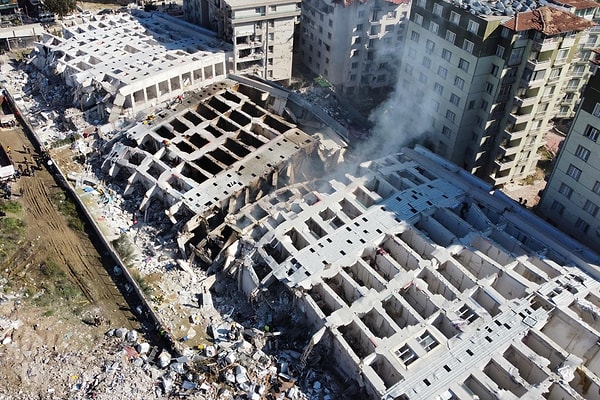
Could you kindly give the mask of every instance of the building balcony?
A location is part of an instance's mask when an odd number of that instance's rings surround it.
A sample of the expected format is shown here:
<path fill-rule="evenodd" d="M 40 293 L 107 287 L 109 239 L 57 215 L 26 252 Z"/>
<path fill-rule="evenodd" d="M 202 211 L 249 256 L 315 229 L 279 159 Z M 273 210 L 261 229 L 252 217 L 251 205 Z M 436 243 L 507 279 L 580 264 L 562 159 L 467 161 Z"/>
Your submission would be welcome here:
<path fill-rule="evenodd" d="M 527 134 L 527 130 L 525 129 L 511 131 L 516 128 L 506 128 L 504 132 L 510 142 L 511 141 L 516 140 L 525 137 Z"/>
<path fill-rule="evenodd" d="M 575 43 L 575 37 L 570 37 L 563 39 L 563 40 L 561 44 L 561 48 L 567 48 L 572 47 Z"/>
<path fill-rule="evenodd" d="M 567 86 L 562 89 L 566 92 L 574 92 L 578 90 L 579 88 L 579 86 Z"/>
<path fill-rule="evenodd" d="M 525 107 L 530 106 L 536 103 L 537 99 L 537 96 L 525 97 L 514 96 L 514 100 L 515 104 L 521 107 Z"/>
<path fill-rule="evenodd" d="M 509 170 L 515 166 L 517 162 L 516 161 L 515 155 L 511 155 L 513 156 L 504 156 L 494 161 L 495 166 L 496 166 L 498 171 L 504 171 Z"/>
<path fill-rule="evenodd" d="M 504 145 L 500 145 L 500 149 L 501 149 L 504 156 L 505 157 L 509 157 L 515 154 L 519 151 L 519 141 L 516 141 L 517 145 L 512 145 L 510 144 L 516 142 L 514 141 Z"/>
<path fill-rule="evenodd" d="M 531 118 L 532 114 L 522 114 L 510 113 L 508 117 L 508 123 L 512 125 L 513 124 L 518 124 L 527 122 Z"/>
<path fill-rule="evenodd" d="M 527 68 L 528 68 L 534 71 L 540 71 L 538 70 L 548 69 L 551 65 L 551 60 L 539 61 L 541 60 L 527 60 Z"/>
<path fill-rule="evenodd" d="M 532 45 L 532 49 L 541 52 L 549 51 L 550 50 L 554 50 L 557 46 L 559 41 L 555 38 L 549 38 L 539 41 L 535 41 Z"/>
<path fill-rule="evenodd" d="M 568 59 L 567 58 L 564 58 L 560 59 L 556 59 L 554 62 L 554 66 L 558 66 L 566 64 Z"/>
<path fill-rule="evenodd" d="M 522 87 L 533 88 L 540 87 L 544 85 L 545 81 L 543 78 L 538 78 L 540 79 L 530 80 L 521 79 L 521 85 Z"/>

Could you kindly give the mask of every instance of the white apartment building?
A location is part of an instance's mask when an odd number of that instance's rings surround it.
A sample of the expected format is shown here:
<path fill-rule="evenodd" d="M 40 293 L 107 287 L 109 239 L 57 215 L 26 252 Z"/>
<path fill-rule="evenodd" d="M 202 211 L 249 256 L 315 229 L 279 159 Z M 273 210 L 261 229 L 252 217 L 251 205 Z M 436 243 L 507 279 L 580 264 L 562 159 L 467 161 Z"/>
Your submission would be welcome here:
<path fill-rule="evenodd" d="M 600 136 L 600 74 L 596 72 L 590 79 L 582 96 L 581 104 L 567 137 L 563 143 L 557 160 L 544 192 L 539 208 L 541 213 L 565 232 L 575 237 L 582 242 L 594 248 L 600 248 L 600 216 L 598 212 L 600 205 L 600 146 L 599 140 Z"/>
<path fill-rule="evenodd" d="M 217 32 L 219 37 L 233 44 L 234 48 L 233 58 L 229 60 L 229 73 L 250 74 L 274 81 L 288 81 L 291 77 L 295 26 L 299 20 L 301 1 L 285 0 L 184 0 L 184 12 L 187 20 L 199 24 Z"/>
<path fill-rule="evenodd" d="M 421 113 L 423 119 L 432 121 L 426 133 L 428 147 L 466 169 L 498 186 L 511 181 L 524 178 L 534 172 L 539 156 L 536 150 L 544 144 L 544 135 L 555 117 L 570 117 L 580 89 L 585 83 L 588 73 L 585 64 L 592 53 L 586 49 L 598 38 L 585 31 L 593 25 L 590 20 L 597 7 L 596 3 L 579 3 L 575 11 L 584 16 L 574 15 L 573 6 L 543 5 L 534 1 L 527 5 L 516 3 L 506 6 L 501 2 L 479 2 L 459 4 L 442 0 L 416 0 L 412 6 L 402 59 L 401 86 L 416 99 L 414 113 Z"/>
<path fill-rule="evenodd" d="M 401 45 L 404 39 L 405 25 L 411 1 L 405 0 L 338 1 L 324 0 L 304 0 L 298 48 L 302 61 L 312 72 L 321 76 L 334 86 L 337 93 L 352 96 L 363 96 L 375 92 L 386 91 L 395 84 Z"/>

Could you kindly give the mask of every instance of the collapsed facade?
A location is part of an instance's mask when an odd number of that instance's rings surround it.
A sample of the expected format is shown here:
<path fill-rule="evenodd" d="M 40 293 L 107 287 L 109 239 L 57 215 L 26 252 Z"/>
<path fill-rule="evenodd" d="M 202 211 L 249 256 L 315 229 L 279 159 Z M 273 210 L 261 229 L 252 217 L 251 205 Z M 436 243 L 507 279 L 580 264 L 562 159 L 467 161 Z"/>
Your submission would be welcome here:
<path fill-rule="evenodd" d="M 599 399 L 600 360 L 597 350 L 600 328 L 597 321 L 600 311 L 598 256 L 534 216 L 513 201 L 462 170 L 421 148 L 359 165 L 357 170 L 283 188 L 227 217 L 227 224 L 213 230 L 215 236 L 222 228 L 235 231 L 239 240 L 232 243 L 221 260 L 225 271 L 237 277 L 240 286 L 250 297 L 268 289 L 273 282 L 283 282 L 297 297 L 297 306 L 305 312 L 315 332 L 301 359 L 306 362 L 315 343 L 326 341 L 339 368 L 365 386 L 373 399 L 468 399 L 519 398 L 527 393 L 530 398 L 567 399 Z"/>
<path fill-rule="evenodd" d="M 226 60 L 230 46 L 217 39 L 212 35 L 190 24 L 164 16 L 137 11 L 135 15 L 123 14 L 93 16 L 81 23 L 69 26 L 63 25 L 62 37 L 45 33 L 34 50 L 31 62 L 39 69 L 51 76 L 60 75 L 72 91 L 72 105 L 84 111 L 94 111 L 101 121 L 115 122 L 122 116 L 133 118 L 140 112 L 181 95 L 186 91 L 196 89 L 224 79 L 227 73 Z"/>

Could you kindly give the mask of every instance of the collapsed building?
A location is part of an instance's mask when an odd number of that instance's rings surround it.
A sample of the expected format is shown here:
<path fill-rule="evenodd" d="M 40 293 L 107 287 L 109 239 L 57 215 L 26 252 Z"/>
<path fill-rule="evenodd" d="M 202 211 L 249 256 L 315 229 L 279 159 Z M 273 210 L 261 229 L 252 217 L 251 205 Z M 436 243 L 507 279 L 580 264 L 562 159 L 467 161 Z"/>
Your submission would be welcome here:
<path fill-rule="evenodd" d="M 599 256 L 542 221 L 492 187 L 421 147 L 362 164 L 342 163 L 341 149 L 326 148 L 316 136 L 308 135 L 283 116 L 287 107 L 284 93 L 268 92 L 239 81 L 225 80 L 186 98 L 183 104 L 131 129 L 111 143 L 102 168 L 113 180 L 126 182 L 124 192 L 137 196 L 139 211 L 147 210 L 150 204 L 161 203 L 177 235 L 181 268 L 200 277 L 219 270 L 235 278 L 240 289 L 257 302 L 274 287 L 286 286 L 297 309 L 303 312 L 311 336 L 298 362 L 310 364 L 315 346 L 325 345 L 341 371 L 360 384 L 373 399 L 492 399 L 497 398 L 600 399 L 600 337 Z M 180 296 L 202 286 L 193 279 Z"/>
<path fill-rule="evenodd" d="M 116 122 L 120 117 L 135 118 L 149 108 L 168 102 L 187 91 L 196 89 L 225 79 L 227 71 L 226 63 L 231 46 L 215 38 L 214 34 L 193 25 L 168 16 L 138 11 L 132 14 L 123 13 L 91 16 L 82 22 L 62 26 L 62 38 L 45 32 L 32 54 L 31 63 L 50 76 L 60 76 L 71 90 L 65 101 L 85 112 L 92 113 L 100 121 Z"/>
<path fill-rule="evenodd" d="M 127 183 L 123 190 L 123 196 L 138 195 L 137 212 L 144 213 L 155 199 L 162 204 L 170 221 L 179 232 L 177 241 L 181 258 L 193 262 L 212 264 L 212 249 L 221 249 L 226 244 L 209 234 L 212 229 L 224 223 L 226 216 L 237 212 L 245 205 L 259 199 L 274 189 L 303 180 L 339 163 L 341 147 L 323 148 L 316 138 L 306 133 L 280 115 L 286 108 L 285 92 L 273 89 L 271 93 L 233 80 L 227 79 L 185 96 L 185 102 L 138 124 L 110 143 L 102 168 L 108 179 Z"/>
<path fill-rule="evenodd" d="M 344 171 L 319 180 L 288 186 L 242 208 L 212 233 L 235 230 L 239 239 L 230 245 L 221 261 L 225 271 L 237 277 L 240 287 L 251 297 L 268 290 L 274 282 L 283 282 L 296 296 L 296 306 L 304 311 L 313 328 L 314 336 L 302 354 L 303 363 L 310 359 L 311 350 L 316 343 L 325 342 L 340 369 L 363 385 L 374 399 L 486 399 L 507 398 L 600 399 L 599 323 L 600 311 L 598 255 L 546 224 L 506 196 L 452 164 L 421 148 L 361 164 L 349 173 Z"/>

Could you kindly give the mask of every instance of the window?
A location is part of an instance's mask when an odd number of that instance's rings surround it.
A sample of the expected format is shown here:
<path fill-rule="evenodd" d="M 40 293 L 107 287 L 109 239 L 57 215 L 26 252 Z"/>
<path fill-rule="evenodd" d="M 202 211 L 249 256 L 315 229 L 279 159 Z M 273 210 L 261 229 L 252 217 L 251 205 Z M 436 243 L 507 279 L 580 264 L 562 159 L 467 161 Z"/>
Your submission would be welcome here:
<path fill-rule="evenodd" d="M 473 100 L 471 100 L 468 105 L 468 109 L 470 110 L 474 108 L 475 104 L 475 101 Z"/>
<path fill-rule="evenodd" d="M 498 45 L 496 49 L 496 53 L 495 53 L 497 57 L 503 58 L 505 49 L 503 46 Z"/>
<path fill-rule="evenodd" d="M 460 101 L 460 97 L 452 93 L 450 98 L 450 102 L 455 105 L 458 106 L 459 106 Z"/>
<path fill-rule="evenodd" d="M 600 103 L 596 103 L 596 104 L 592 113 L 592 115 L 595 117 L 599 117 L 600 119 Z"/>
<path fill-rule="evenodd" d="M 441 78 L 446 79 L 447 74 L 448 70 L 445 68 L 441 66 L 438 69 L 438 76 L 443 77 Z"/>
<path fill-rule="evenodd" d="M 577 230 L 585 234 L 589 229 L 589 227 L 590 225 L 582 219 L 580 218 L 578 218 L 574 225 Z"/>
<path fill-rule="evenodd" d="M 600 130 L 599 130 L 595 128 L 590 125 L 589 124 L 584 132 L 583 136 L 595 142 L 596 142 L 598 138 L 600 135 Z"/>
<path fill-rule="evenodd" d="M 429 40 L 427 40 L 426 45 L 426 50 L 427 54 L 432 54 L 434 50 L 435 46 L 435 43 L 433 41 Z"/>
<path fill-rule="evenodd" d="M 435 83 L 434 86 L 434 92 L 435 92 L 440 95 L 442 95 L 443 91 L 443 86 L 438 83 Z"/>
<path fill-rule="evenodd" d="M 563 214 L 565 208 L 564 205 L 559 202 L 555 200 L 550 207 L 552 211 L 554 211 L 556 214 L 561 215 Z"/>
<path fill-rule="evenodd" d="M 474 47 L 474 43 L 470 41 L 465 39 L 463 42 L 463 47 L 462 45 L 463 50 L 467 51 L 468 53 L 472 54 Z"/>
<path fill-rule="evenodd" d="M 457 35 L 453 32 L 449 30 L 446 31 L 445 40 L 446 40 L 451 43 L 454 44 L 456 36 Z"/>
<path fill-rule="evenodd" d="M 432 21 L 430 23 L 430 27 L 429 29 L 432 33 L 437 34 L 439 31 L 439 25 L 436 23 Z"/>
<path fill-rule="evenodd" d="M 365 14 L 365 11 L 363 10 L 359 10 L 357 14 L 358 18 L 364 18 Z"/>
<path fill-rule="evenodd" d="M 563 49 L 559 50 L 556 60 L 562 60 L 567 58 L 569 51 L 569 49 Z"/>
<path fill-rule="evenodd" d="M 426 1 L 424 0 L 416 0 L 416 4 L 418 7 L 425 8 L 426 6 Z"/>
<path fill-rule="evenodd" d="M 405 71 L 408 75 L 412 75 L 413 70 L 413 66 L 409 64 L 406 64 L 404 69 Z"/>
<path fill-rule="evenodd" d="M 578 181 L 581 175 L 582 171 L 582 170 L 578 168 L 571 164 L 570 164 L 566 172 L 567 174 L 568 175 L 577 181 Z"/>
<path fill-rule="evenodd" d="M 356 81 L 357 75 L 355 74 L 351 74 L 349 78 L 350 81 Z"/>
<path fill-rule="evenodd" d="M 332 38 L 332 33 L 330 32 L 327 33 L 327 37 L 330 41 Z"/>
<path fill-rule="evenodd" d="M 588 212 L 588 213 L 594 217 L 595 217 L 598 211 L 599 207 L 591 201 L 587 200 L 583 207 L 584 211 Z"/>
<path fill-rule="evenodd" d="M 358 31 L 362 31 L 363 29 L 363 24 L 359 24 L 357 25 L 355 30 Z"/>
<path fill-rule="evenodd" d="M 480 109 L 485 110 L 487 110 L 489 105 L 489 103 L 485 100 L 482 99 L 481 102 Z"/>
<path fill-rule="evenodd" d="M 457 13 L 453 11 L 451 11 L 450 16 L 450 22 L 456 25 L 458 25 L 460 22 L 460 14 Z"/>
<path fill-rule="evenodd" d="M 463 70 L 467 72 L 469 72 L 468 71 L 470 64 L 469 62 L 461 58 L 458 65 L 459 69 Z"/>
<path fill-rule="evenodd" d="M 442 58 L 448 62 L 452 61 L 451 60 L 452 53 L 448 50 L 447 49 L 443 49 L 442 52 Z"/>
<path fill-rule="evenodd" d="M 485 85 L 485 91 L 489 93 L 491 95 L 494 90 L 494 85 L 489 82 L 488 81 Z"/>
<path fill-rule="evenodd" d="M 424 83 L 428 82 L 427 81 L 427 76 L 423 73 L 421 72 L 419 75 L 419 82 Z"/>
<path fill-rule="evenodd" d="M 422 65 L 426 68 L 429 69 L 431 65 L 431 59 L 425 56 L 424 56 L 422 61 Z"/>
<path fill-rule="evenodd" d="M 478 23 L 473 20 L 469 20 L 468 22 L 467 29 L 469 32 L 476 34 L 478 33 L 479 25 Z"/>
<path fill-rule="evenodd" d="M 452 130 L 448 127 L 443 125 L 442 134 L 447 137 L 451 137 L 452 133 Z"/>
<path fill-rule="evenodd" d="M 417 338 L 417 342 L 428 352 L 439 344 L 437 340 L 427 331 L 424 332 L 424 333 Z"/>
<path fill-rule="evenodd" d="M 561 187 L 560 185 L 558 192 L 562 194 L 567 198 L 569 199 L 571 196 L 573 192 L 573 189 L 569 186 L 563 183 L 561 183 Z"/>
<path fill-rule="evenodd" d="M 571 79 L 567 84 L 567 88 L 573 89 L 577 88 L 580 82 L 580 80 L 578 79 Z"/>
<path fill-rule="evenodd" d="M 439 102 L 434 100 L 433 103 L 433 110 L 436 112 L 440 111 L 439 110 L 440 104 Z"/>
<path fill-rule="evenodd" d="M 395 28 L 394 25 L 386 25 L 385 28 L 385 32 L 393 32 L 394 28 Z"/>
<path fill-rule="evenodd" d="M 412 31 L 411 34 L 411 40 L 412 40 L 418 43 L 419 41 L 420 37 L 419 33 L 418 33 L 414 31 Z"/>
<path fill-rule="evenodd" d="M 408 55 L 410 59 L 414 59 L 416 56 L 416 50 L 411 48 L 409 48 Z"/>
<path fill-rule="evenodd" d="M 352 64 L 351 62 L 351 68 L 354 69 L 358 68 L 358 64 L 357 62 L 353 62 Z"/>
<path fill-rule="evenodd" d="M 423 18 L 423 16 L 417 13 L 416 13 L 414 17 L 414 22 L 418 25 L 422 26 Z"/>
<path fill-rule="evenodd" d="M 457 76 L 456 75 L 454 82 L 454 86 L 455 86 L 462 90 L 464 86 L 465 81 L 461 78 Z"/>
<path fill-rule="evenodd" d="M 418 357 L 414 351 L 407 345 L 406 344 L 403 346 L 395 351 L 395 355 L 399 358 L 401 359 L 405 366 L 407 366 L 414 362 Z"/>
<path fill-rule="evenodd" d="M 581 76 L 583 75 L 585 71 L 585 67 L 582 65 L 578 65 L 573 68 L 573 75 L 576 76 Z"/>
<path fill-rule="evenodd" d="M 576 150 L 575 155 L 582 160 L 587 162 L 589 158 L 590 154 L 590 150 L 580 145 L 579 145 Z"/>
<path fill-rule="evenodd" d="M 456 114 L 450 110 L 447 110 L 446 115 L 446 119 L 450 120 L 449 121 L 454 123 L 455 122 Z"/>
<path fill-rule="evenodd" d="M 593 192 L 597 194 L 600 194 L 600 181 L 596 181 L 592 189 Z"/>
<path fill-rule="evenodd" d="M 439 4 L 434 4 L 433 7 L 433 14 L 437 16 L 441 16 L 442 14 L 443 7 Z"/>
<path fill-rule="evenodd" d="M 508 64 L 512 66 L 513 65 L 520 64 L 523 56 L 524 48 L 517 48 L 512 50 L 508 63 Z"/>

